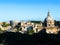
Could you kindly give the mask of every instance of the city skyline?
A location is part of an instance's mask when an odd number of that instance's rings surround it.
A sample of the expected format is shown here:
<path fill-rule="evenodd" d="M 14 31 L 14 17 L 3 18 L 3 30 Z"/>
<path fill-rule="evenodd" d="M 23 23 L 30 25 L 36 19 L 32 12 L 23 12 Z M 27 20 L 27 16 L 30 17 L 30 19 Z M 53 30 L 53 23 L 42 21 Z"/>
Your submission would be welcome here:
<path fill-rule="evenodd" d="M 33 20 L 44 20 L 47 15 L 48 11 L 49 9 L 50 11 L 50 13 L 54 20 L 60 20 L 60 8 L 59 4 L 60 6 L 60 1 L 58 0 L 8 0 L 10 1 L 6 0 L 0 0 L 0 21 L 4 21 L 15 20 L 30 20 L 28 19 Z"/>

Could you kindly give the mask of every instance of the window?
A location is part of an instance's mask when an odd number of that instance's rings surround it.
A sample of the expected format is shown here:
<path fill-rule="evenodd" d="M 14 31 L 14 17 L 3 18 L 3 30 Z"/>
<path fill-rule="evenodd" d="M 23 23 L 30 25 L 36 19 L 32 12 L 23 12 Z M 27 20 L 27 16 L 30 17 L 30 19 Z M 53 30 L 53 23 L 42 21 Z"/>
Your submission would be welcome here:
<path fill-rule="evenodd" d="M 49 25 L 50 27 L 50 24 Z"/>

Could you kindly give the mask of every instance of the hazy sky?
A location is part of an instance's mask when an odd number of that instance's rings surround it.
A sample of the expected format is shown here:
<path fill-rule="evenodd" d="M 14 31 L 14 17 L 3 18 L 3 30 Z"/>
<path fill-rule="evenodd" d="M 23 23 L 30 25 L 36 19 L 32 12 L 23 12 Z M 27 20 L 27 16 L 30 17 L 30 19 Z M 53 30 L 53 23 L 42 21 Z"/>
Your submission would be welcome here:
<path fill-rule="evenodd" d="M 52 19 L 59 20 L 60 20 L 60 1 L 58 0 L 0 0 L 0 21 L 4 21 L 15 20 L 30 20 L 28 19 L 33 20 L 44 20 L 47 15 L 48 10 L 50 10 L 51 16 L 54 18 Z"/>

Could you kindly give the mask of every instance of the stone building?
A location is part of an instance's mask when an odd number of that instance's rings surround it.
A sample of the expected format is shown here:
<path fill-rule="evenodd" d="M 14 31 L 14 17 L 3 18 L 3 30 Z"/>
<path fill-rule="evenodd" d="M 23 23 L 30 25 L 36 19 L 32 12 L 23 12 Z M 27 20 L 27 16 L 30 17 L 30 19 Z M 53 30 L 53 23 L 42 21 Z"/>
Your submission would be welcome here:
<path fill-rule="evenodd" d="M 46 33 L 53 34 L 53 33 L 55 34 L 58 33 L 58 31 L 60 31 L 60 28 L 58 26 L 55 26 L 55 22 L 51 15 L 50 15 L 50 12 L 48 12 L 47 17 L 45 18 L 44 22 L 41 22 L 41 23 L 32 23 L 33 22 L 27 21 L 27 22 L 21 21 L 21 22 L 20 21 L 10 21 L 10 24 L 11 26 L 10 27 L 6 27 L 6 29 L 9 29 L 10 30 L 11 29 L 13 31 L 14 30 L 13 28 L 20 22 L 21 24 L 20 28 L 22 28 L 22 30 L 20 30 L 19 32 L 22 32 L 23 33 L 26 32 L 27 30 L 34 30 L 34 33 L 37 33 L 44 29 L 46 30 Z M 1 25 L 0 25 L 0 28 L 2 28 L 3 29 L 3 27 L 1 27 Z M 17 29 L 14 29 L 17 30 Z M 11 28 L 9 29 L 9 28 Z"/>
<path fill-rule="evenodd" d="M 53 34 L 54 32 L 54 34 L 58 33 L 58 29 L 59 29 L 56 25 L 55 27 L 55 23 L 54 20 L 50 14 L 50 12 L 48 12 L 47 16 L 44 21 L 44 22 L 39 24 L 37 23 L 31 23 L 30 21 L 26 22 L 21 22 L 22 31 L 25 32 L 23 31 L 27 31 L 27 28 L 29 30 L 31 28 L 28 28 L 32 26 L 35 33 L 37 33 L 42 30 L 45 29 L 46 31 L 46 33 Z"/>
<path fill-rule="evenodd" d="M 41 24 L 35 24 L 34 31 L 35 33 L 37 33 L 42 30 L 45 29 L 46 33 L 49 33 L 49 34 L 57 34 L 59 30 L 59 27 L 58 26 L 55 26 L 55 23 L 54 20 L 50 14 L 50 12 L 48 12 L 47 17 L 45 19 L 43 23 L 43 24 L 41 23 Z M 42 24 L 42 25 L 41 25 Z"/>
<path fill-rule="evenodd" d="M 48 14 L 44 21 L 45 24 L 43 25 L 46 27 L 54 27 L 55 26 L 54 21 L 54 20 L 51 16 L 49 11 Z"/>
<path fill-rule="evenodd" d="M 44 26 L 46 30 L 47 33 L 57 33 L 58 32 L 58 28 L 59 27 L 55 26 L 55 24 L 54 20 L 51 16 L 49 11 L 48 14 L 44 21 Z"/>

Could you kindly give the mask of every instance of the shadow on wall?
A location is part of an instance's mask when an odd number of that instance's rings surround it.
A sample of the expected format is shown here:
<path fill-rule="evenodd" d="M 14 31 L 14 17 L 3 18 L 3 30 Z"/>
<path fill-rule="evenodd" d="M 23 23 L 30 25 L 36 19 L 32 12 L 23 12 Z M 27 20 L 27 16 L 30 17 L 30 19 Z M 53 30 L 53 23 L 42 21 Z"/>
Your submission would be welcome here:
<path fill-rule="evenodd" d="M 46 33 L 46 29 L 44 28 L 38 33 Z"/>

